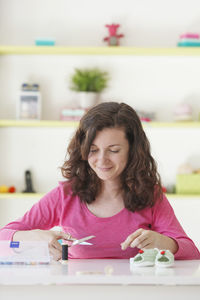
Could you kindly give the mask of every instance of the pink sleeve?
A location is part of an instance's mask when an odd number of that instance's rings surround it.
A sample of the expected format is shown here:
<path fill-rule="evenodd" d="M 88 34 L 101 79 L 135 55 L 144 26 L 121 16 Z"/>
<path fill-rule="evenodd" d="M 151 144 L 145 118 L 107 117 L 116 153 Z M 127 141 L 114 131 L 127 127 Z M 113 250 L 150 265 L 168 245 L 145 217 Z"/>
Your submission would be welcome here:
<path fill-rule="evenodd" d="M 157 201 L 153 208 L 152 207 L 153 215 L 153 223 L 154 225 L 152 229 L 158 232 L 174 239 L 177 243 L 179 248 L 175 255 L 175 259 L 185 259 L 183 260 L 192 259 L 200 259 L 200 253 L 199 251 L 192 240 L 187 236 L 175 215 L 173 209 L 170 204 L 165 195 L 163 195 L 163 200 L 161 201 Z"/>
<path fill-rule="evenodd" d="M 0 229 L 0 240 L 12 240 L 12 236 L 16 231 L 23 230 L 42 229 L 47 230 L 59 224 L 60 206 L 62 201 L 59 200 L 61 196 L 61 192 L 60 187 L 57 187 L 43 197 L 40 201 L 33 205 L 31 209 L 26 212 L 24 216 L 8 224 Z"/>

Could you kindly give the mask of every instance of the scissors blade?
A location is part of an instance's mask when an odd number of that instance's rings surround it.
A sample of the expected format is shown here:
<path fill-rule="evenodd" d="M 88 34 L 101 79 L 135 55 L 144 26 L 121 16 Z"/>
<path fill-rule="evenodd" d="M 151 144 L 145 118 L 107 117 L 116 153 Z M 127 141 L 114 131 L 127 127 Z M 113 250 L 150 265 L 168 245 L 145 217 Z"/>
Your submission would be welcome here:
<path fill-rule="evenodd" d="M 77 240 L 76 240 L 72 243 L 72 247 L 74 245 L 81 244 L 87 240 L 94 238 L 96 236 L 90 235 L 92 236 L 88 236 L 84 238 Z"/>
<path fill-rule="evenodd" d="M 86 242 L 82 242 L 78 245 L 94 245 L 92 243 Z"/>

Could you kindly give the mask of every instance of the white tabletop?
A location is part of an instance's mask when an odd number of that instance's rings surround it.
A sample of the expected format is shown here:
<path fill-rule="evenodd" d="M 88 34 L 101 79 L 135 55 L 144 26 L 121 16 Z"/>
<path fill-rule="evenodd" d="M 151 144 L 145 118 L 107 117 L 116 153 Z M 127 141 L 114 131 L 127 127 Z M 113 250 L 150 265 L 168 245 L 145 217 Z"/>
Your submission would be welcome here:
<path fill-rule="evenodd" d="M 130 268 L 129 260 L 123 260 L 107 259 L 97 260 L 93 259 L 87 260 L 75 260 L 69 260 L 66 266 L 58 262 L 53 262 L 49 265 L 0 265 L 0 285 L 48 285 L 68 285 L 75 284 L 80 285 L 84 284 L 97 285 L 156 285 L 200 285 L 200 261 L 196 260 L 190 261 L 176 261 L 174 267 L 168 268 L 148 267 Z"/>

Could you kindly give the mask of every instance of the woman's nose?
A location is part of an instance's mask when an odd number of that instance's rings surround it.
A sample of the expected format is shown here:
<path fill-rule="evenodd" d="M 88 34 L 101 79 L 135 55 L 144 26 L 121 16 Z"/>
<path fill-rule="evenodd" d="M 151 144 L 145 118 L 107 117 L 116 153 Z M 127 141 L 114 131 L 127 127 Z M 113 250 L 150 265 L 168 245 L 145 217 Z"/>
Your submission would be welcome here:
<path fill-rule="evenodd" d="M 98 160 L 102 161 L 106 161 L 107 159 L 107 154 L 103 151 L 101 152 L 99 152 Z"/>

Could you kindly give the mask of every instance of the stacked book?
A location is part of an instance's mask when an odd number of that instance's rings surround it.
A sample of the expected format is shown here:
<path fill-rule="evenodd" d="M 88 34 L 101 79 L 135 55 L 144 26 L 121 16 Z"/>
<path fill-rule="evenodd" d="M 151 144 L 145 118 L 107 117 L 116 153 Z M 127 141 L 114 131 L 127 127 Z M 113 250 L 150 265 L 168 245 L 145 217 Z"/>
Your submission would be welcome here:
<path fill-rule="evenodd" d="M 179 38 L 179 40 L 177 46 L 180 47 L 200 47 L 200 35 L 197 33 L 192 33 L 188 32 L 188 33 L 181 34 Z"/>
<path fill-rule="evenodd" d="M 82 108 L 68 108 L 66 107 L 61 110 L 60 116 L 60 120 L 65 121 L 80 121 L 80 120 L 87 110 Z"/>

